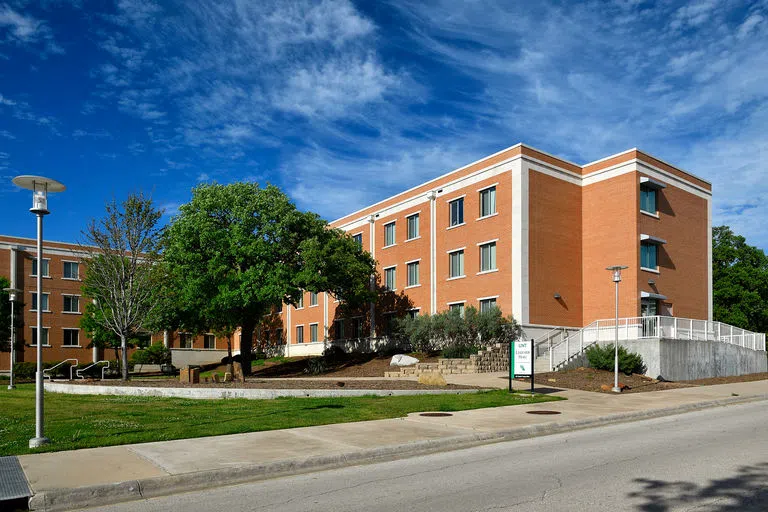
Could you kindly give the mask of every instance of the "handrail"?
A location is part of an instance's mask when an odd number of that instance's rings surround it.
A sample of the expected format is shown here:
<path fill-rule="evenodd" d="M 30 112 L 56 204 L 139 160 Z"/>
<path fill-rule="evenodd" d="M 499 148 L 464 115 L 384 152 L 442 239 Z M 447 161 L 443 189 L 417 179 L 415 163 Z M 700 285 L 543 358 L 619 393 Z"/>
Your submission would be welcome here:
<path fill-rule="evenodd" d="M 78 359 L 73 358 L 69 358 L 64 360 L 57 364 L 52 367 L 43 370 L 43 380 L 46 376 L 46 373 L 60 366 L 69 361 L 74 361 L 74 365 L 70 365 L 70 379 L 68 380 L 73 380 L 72 372 L 72 368 L 77 366 L 79 364 Z M 48 375 L 48 380 L 52 380 L 50 373 Z"/>
<path fill-rule="evenodd" d="M 79 378 L 84 379 L 86 378 L 81 373 L 90 368 L 97 365 L 101 363 L 106 363 L 106 366 L 102 366 L 102 375 L 101 380 L 104 380 L 104 371 L 110 367 L 110 361 L 104 360 L 98 361 L 93 363 L 85 368 L 76 370 L 76 374 Z"/>

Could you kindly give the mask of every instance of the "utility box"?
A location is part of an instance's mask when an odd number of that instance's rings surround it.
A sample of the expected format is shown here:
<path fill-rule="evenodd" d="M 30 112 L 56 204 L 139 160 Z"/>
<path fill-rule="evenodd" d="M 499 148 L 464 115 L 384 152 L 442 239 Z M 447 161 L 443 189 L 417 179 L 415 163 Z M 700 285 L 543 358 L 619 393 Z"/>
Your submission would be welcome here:
<path fill-rule="evenodd" d="M 190 383 L 194 384 L 199 383 L 200 379 L 200 371 L 199 367 L 190 367 L 188 366 L 183 368 L 180 372 L 180 382 L 185 383 Z"/>

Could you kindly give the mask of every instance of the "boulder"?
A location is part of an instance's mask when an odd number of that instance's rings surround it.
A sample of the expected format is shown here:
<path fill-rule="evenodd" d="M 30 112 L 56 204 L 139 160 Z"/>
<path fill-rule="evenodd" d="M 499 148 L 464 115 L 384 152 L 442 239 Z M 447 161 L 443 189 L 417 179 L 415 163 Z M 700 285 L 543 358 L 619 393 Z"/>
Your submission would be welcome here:
<path fill-rule="evenodd" d="M 424 385 L 439 386 L 446 386 L 447 384 L 442 374 L 437 372 L 432 372 L 430 373 L 424 373 L 419 376 L 418 381 L 419 383 Z"/>
<path fill-rule="evenodd" d="M 397 354 L 392 357 L 390 364 L 390 366 L 410 366 L 418 363 L 420 361 L 413 357 L 402 354 Z"/>

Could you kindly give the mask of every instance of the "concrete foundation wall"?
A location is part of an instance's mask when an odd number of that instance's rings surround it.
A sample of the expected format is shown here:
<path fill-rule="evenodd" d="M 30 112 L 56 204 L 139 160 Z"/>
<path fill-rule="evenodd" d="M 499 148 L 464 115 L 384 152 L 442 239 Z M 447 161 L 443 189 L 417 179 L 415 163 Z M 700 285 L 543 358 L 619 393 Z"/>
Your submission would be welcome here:
<path fill-rule="evenodd" d="M 656 378 L 661 377 L 667 380 L 678 381 L 717 377 L 737 376 L 768 371 L 768 359 L 765 351 L 758 351 L 722 342 L 650 338 L 641 340 L 621 341 L 620 345 L 629 351 L 639 353 L 647 367 L 646 375 Z"/>
<path fill-rule="evenodd" d="M 188 366 L 202 365 L 220 362 L 223 358 L 227 357 L 227 350 L 203 349 L 171 349 L 172 365 L 178 368 L 182 368 Z"/>

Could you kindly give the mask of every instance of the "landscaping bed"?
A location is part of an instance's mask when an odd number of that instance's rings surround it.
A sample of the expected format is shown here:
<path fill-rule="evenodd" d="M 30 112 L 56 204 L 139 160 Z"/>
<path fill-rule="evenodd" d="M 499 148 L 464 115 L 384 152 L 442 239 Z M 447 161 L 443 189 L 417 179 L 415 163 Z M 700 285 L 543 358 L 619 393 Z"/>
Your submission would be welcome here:
<path fill-rule="evenodd" d="M 476 386 L 455 385 L 451 384 L 444 386 L 423 385 L 415 381 L 395 379 L 369 380 L 341 380 L 313 379 L 265 379 L 249 378 L 243 383 L 236 382 L 218 383 L 211 382 L 195 384 L 183 383 L 176 379 L 147 379 L 135 378 L 126 382 L 119 380 L 107 380 L 65 381 L 68 383 L 84 385 L 96 385 L 146 387 L 213 388 L 227 388 L 240 389 L 244 388 L 259 389 L 335 389 L 408 390 L 421 389 L 425 390 L 476 389 L 483 389 Z"/>
<path fill-rule="evenodd" d="M 614 384 L 614 373 L 610 371 L 598 370 L 582 367 L 577 369 L 535 374 L 535 385 L 597 392 L 612 393 L 611 389 Z M 659 381 L 648 376 L 635 374 L 629 375 L 619 374 L 619 383 L 630 387 L 624 393 L 646 392 L 700 386 L 764 380 L 768 379 L 768 373 L 760 373 L 747 375 L 730 377 L 720 377 L 679 382 Z M 530 382 L 530 379 L 516 379 L 525 382 Z M 607 390 L 601 386 L 608 386 Z"/>

